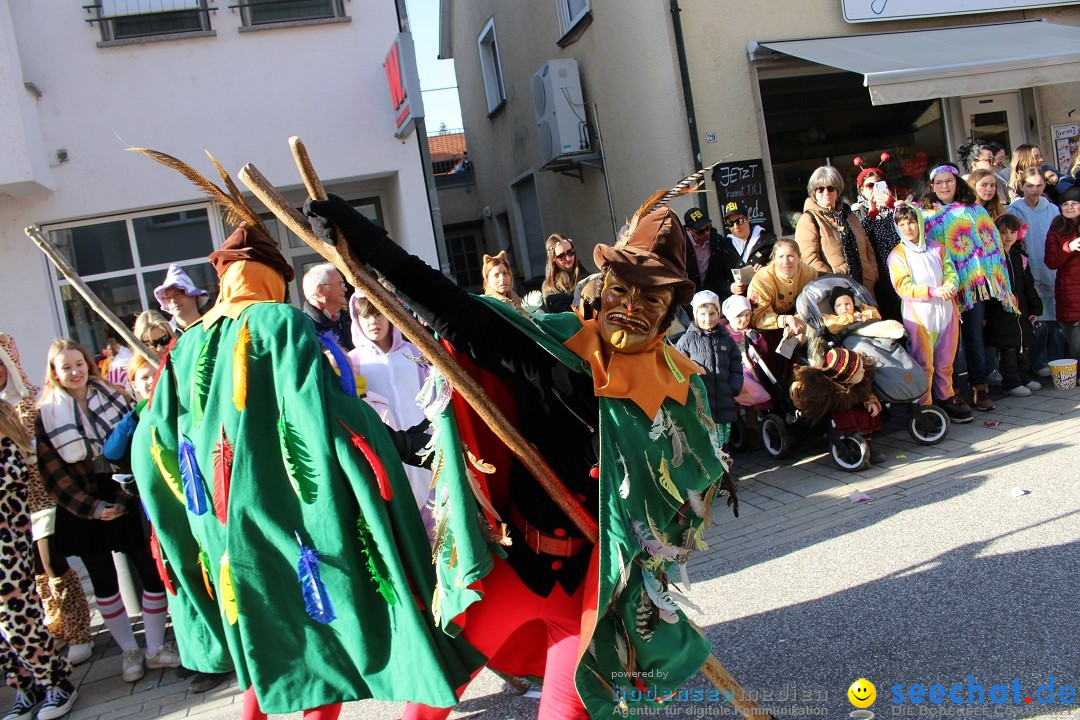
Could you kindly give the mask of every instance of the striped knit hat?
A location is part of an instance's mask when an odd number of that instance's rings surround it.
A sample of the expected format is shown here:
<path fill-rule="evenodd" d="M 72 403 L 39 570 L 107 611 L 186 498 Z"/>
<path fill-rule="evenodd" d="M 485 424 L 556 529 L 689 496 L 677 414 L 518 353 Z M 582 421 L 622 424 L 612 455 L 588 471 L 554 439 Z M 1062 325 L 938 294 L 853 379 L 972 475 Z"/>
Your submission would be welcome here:
<path fill-rule="evenodd" d="M 828 351 L 826 355 L 825 363 L 822 369 L 825 375 L 836 382 L 842 384 L 847 384 L 855 375 L 862 366 L 862 362 L 859 354 L 843 348 L 835 348 Z"/>

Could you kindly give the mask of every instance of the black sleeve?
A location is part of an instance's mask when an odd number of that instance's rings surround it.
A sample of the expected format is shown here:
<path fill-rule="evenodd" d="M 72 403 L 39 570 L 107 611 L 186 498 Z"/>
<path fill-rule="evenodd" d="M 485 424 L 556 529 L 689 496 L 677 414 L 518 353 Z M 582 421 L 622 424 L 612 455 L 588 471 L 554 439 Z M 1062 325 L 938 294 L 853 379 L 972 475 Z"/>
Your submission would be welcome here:
<path fill-rule="evenodd" d="M 533 364 L 546 362 L 550 355 L 538 351 L 535 342 L 514 327 L 477 297 L 463 290 L 443 274 L 407 252 L 391 240 L 383 229 L 373 227 L 361 237 L 351 234 L 347 236 L 348 244 L 358 258 L 369 264 L 386 277 L 414 311 L 428 323 L 439 336 L 449 341 L 456 350 L 466 354 L 484 369 L 501 374 L 531 374 Z"/>

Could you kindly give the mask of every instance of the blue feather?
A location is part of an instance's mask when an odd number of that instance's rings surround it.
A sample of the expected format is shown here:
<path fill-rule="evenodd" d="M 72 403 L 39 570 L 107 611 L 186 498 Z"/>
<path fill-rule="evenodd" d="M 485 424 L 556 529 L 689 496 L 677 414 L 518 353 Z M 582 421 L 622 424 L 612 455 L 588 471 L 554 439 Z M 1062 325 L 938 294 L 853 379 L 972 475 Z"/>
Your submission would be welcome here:
<path fill-rule="evenodd" d="M 336 614 L 326 588 L 320 576 L 318 553 L 313 549 L 304 546 L 298 533 L 294 533 L 300 546 L 300 556 L 297 567 L 298 575 L 298 580 L 301 585 L 306 610 L 309 616 L 320 623 L 327 624 L 336 619 Z"/>
<path fill-rule="evenodd" d="M 321 344 L 331 354 L 339 370 L 342 388 L 346 395 L 353 397 L 357 397 L 357 387 L 351 364 L 348 357 L 341 347 L 332 329 L 318 335 Z"/>
<path fill-rule="evenodd" d="M 208 504 L 205 489 L 205 484 L 196 459 L 195 449 L 190 440 L 184 437 L 179 448 L 179 464 L 187 509 L 197 515 L 202 515 L 208 511 Z"/>

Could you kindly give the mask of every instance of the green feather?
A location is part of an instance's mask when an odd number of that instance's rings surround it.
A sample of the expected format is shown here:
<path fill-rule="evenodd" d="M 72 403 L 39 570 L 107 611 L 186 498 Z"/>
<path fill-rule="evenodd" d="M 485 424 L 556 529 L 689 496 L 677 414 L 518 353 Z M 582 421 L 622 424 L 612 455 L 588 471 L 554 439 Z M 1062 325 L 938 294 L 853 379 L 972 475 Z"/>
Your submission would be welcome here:
<path fill-rule="evenodd" d="M 197 428 L 201 424 L 204 414 L 205 406 L 209 393 L 216 357 L 216 346 L 215 342 L 219 325 L 215 323 L 205 335 L 196 361 L 191 391 L 191 408 L 194 424 Z"/>
<path fill-rule="evenodd" d="M 396 601 L 396 594 L 392 585 L 381 567 L 382 563 L 374 546 L 374 542 L 363 516 L 357 518 L 357 529 L 361 545 L 361 550 L 365 558 L 368 571 L 371 579 L 388 605 L 394 605 Z"/>
<path fill-rule="evenodd" d="M 310 466 L 311 458 L 301 437 L 292 428 L 287 420 L 284 399 L 282 399 L 277 428 L 282 459 L 289 481 L 297 495 L 303 502 L 309 504 L 315 502 L 318 494 L 318 486 L 314 478 L 314 472 Z"/>

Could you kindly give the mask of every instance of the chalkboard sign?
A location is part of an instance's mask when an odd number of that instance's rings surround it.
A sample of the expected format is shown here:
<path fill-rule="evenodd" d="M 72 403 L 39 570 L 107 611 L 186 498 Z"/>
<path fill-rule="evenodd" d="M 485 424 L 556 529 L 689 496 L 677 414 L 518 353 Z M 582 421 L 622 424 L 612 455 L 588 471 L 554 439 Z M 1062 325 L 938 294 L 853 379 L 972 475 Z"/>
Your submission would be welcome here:
<path fill-rule="evenodd" d="M 728 202 L 742 202 L 748 210 L 751 224 L 761 226 L 765 231 L 772 232 L 771 213 L 767 191 L 763 164 L 761 159 L 748 160 L 719 164 L 712 170 L 712 178 L 716 186 L 721 214 Z M 717 218 L 717 224 L 722 220 Z"/>

